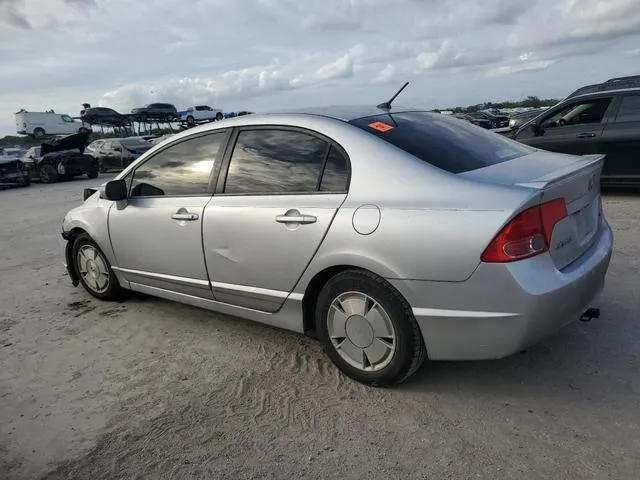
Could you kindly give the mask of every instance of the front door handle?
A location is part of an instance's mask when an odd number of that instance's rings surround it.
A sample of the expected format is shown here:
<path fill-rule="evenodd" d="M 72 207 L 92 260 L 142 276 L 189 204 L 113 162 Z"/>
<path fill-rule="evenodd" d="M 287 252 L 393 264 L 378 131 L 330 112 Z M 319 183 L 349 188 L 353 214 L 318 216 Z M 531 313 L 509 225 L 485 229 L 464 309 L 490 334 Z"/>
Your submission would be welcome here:
<path fill-rule="evenodd" d="M 317 222 L 317 217 L 310 215 L 305 215 L 294 209 L 288 211 L 283 215 L 279 215 L 275 217 L 276 222 L 280 223 L 289 224 L 309 224 Z"/>
<path fill-rule="evenodd" d="M 171 218 L 175 220 L 182 221 L 194 221 L 198 219 L 199 217 L 200 216 L 196 213 L 191 213 L 186 210 L 187 209 L 181 208 L 176 213 L 172 214 Z"/>
<path fill-rule="evenodd" d="M 580 134 L 576 135 L 576 138 L 592 138 L 596 137 L 596 134 L 594 133 L 588 133 L 584 132 L 586 133 L 578 133 Z"/>

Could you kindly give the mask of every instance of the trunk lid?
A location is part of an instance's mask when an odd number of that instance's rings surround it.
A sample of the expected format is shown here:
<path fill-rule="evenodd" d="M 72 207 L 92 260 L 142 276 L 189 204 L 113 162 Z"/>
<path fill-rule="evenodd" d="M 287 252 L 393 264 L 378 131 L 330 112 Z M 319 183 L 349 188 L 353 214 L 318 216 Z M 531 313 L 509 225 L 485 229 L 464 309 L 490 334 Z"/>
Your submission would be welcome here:
<path fill-rule="evenodd" d="M 557 268 L 564 268 L 581 256 L 593 243 L 596 239 L 600 223 L 600 177 L 605 155 L 588 155 L 580 156 L 560 154 L 542 151 L 537 151 L 531 154 L 484 168 L 463 173 L 459 176 L 480 181 L 529 188 L 539 192 L 540 203 L 560 198 L 565 199 L 567 216 L 555 225 L 552 233 L 549 252 Z"/>

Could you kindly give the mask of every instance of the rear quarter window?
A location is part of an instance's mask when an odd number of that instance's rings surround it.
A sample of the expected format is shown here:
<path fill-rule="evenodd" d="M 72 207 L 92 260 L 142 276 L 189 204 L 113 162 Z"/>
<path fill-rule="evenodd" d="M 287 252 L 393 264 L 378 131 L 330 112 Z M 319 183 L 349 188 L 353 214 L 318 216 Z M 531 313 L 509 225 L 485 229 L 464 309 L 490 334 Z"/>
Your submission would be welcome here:
<path fill-rule="evenodd" d="M 451 173 L 461 173 L 508 161 L 531 153 L 535 149 L 495 133 L 489 132 L 464 120 L 441 114 L 422 112 L 406 112 L 404 113 L 393 113 L 361 118 L 350 121 L 351 124 L 384 140 L 427 163 Z"/>

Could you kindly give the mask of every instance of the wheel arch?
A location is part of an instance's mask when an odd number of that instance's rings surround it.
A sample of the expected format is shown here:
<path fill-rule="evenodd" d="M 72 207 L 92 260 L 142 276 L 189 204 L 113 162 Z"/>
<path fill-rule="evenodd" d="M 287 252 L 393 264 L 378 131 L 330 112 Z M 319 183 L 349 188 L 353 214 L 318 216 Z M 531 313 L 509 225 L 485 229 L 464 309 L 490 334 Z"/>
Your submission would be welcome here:
<path fill-rule="evenodd" d="M 320 292 L 329 280 L 335 276 L 347 270 L 356 270 L 373 274 L 383 278 L 389 277 L 389 270 L 385 267 L 380 266 L 371 268 L 371 265 L 364 265 L 357 262 L 346 262 L 324 267 L 311 276 L 304 288 L 304 294 L 302 300 L 303 324 L 303 333 L 313 338 L 317 338 L 315 323 L 315 311 L 317 304 L 317 299 Z M 402 295 L 399 291 L 398 294 Z"/>

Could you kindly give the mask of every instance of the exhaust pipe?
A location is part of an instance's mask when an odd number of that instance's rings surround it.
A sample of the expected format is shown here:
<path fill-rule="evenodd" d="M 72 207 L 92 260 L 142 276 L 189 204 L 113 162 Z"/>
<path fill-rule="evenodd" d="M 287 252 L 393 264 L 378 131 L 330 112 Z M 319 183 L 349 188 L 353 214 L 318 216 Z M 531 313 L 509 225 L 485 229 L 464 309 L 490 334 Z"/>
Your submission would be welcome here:
<path fill-rule="evenodd" d="M 595 318 L 599 318 L 600 316 L 600 309 L 598 308 L 588 308 L 580 317 L 580 321 L 584 322 L 588 322 Z"/>

